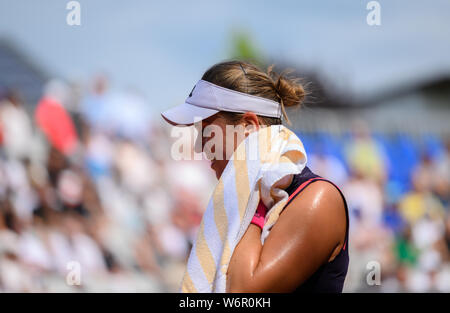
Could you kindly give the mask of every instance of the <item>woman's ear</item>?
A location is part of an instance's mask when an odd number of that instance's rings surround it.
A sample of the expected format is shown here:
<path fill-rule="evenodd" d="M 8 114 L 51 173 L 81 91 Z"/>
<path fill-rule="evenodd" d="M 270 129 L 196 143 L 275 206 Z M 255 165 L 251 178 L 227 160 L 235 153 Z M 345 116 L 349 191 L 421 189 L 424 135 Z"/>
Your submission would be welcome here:
<path fill-rule="evenodd" d="M 242 119 L 241 119 L 244 124 L 245 129 L 249 128 L 255 130 L 259 130 L 260 125 L 258 117 L 254 112 L 245 112 L 242 117 Z"/>

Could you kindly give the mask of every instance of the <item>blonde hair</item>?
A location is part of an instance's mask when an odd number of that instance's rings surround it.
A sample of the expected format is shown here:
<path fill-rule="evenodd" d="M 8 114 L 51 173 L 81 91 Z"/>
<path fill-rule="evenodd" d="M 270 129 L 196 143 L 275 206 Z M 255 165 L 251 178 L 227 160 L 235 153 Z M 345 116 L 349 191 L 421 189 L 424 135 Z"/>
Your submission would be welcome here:
<path fill-rule="evenodd" d="M 232 60 L 234 61 L 227 61 L 216 64 L 207 70 L 203 75 L 202 79 L 225 88 L 269 99 L 280 103 L 282 112 L 285 120 L 290 125 L 290 121 L 285 111 L 285 107 L 300 106 L 305 98 L 306 93 L 302 84 L 300 84 L 298 79 L 288 77 L 289 71 L 285 71 L 280 74 L 275 73 L 273 65 L 269 66 L 266 72 L 263 71 L 255 65 L 247 62 Z M 278 118 L 259 116 L 260 122 L 268 125 L 281 124 L 281 120 Z M 240 120 L 241 113 L 221 112 L 227 119 L 235 122 Z"/>

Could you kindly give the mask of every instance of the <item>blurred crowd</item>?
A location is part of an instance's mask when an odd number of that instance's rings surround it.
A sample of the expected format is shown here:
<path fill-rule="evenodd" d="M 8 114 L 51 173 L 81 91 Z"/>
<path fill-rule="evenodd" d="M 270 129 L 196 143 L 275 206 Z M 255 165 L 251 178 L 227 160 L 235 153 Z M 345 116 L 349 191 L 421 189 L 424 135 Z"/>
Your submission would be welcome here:
<path fill-rule="evenodd" d="M 450 292 L 450 213 L 449 209 L 450 151 L 450 138 L 433 134 L 379 134 L 371 132 L 366 124 L 358 119 L 347 133 L 336 135 L 319 132 L 315 134 L 303 134 L 302 139 L 310 156 L 309 165 L 316 173 L 333 181 L 340 186 L 347 200 L 350 216 L 350 231 L 349 246 L 350 263 L 344 291 L 371 292 Z"/>
<path fill-rule="evenodd" d="M 61 81 L 50 81 L 46 86 L 42 98 L 29 113 L 16 90 L 2 90 L 0 104 L 0 291 L 10 292 L 69 291 L 177 292 L 192 240 L 209 196 L 207 190 L 213 187 L 213 176 L 209 174 L 209 165 L 201 161 L 174 161 L 170 156 L 171 137 L 170 130 L 153 117 L 146 102 L 135 91 L 112 92 L 105 77 L 95 77 L 92 88 L 66 84 Z"/>
<path fill-rule="evenodd" d="M 106 77 L 100 75 L 87 87 L 54 80 L 47 84 L 38 103 L 29 111 L 22 101 L 20 91 L 5 89 L 0 91 L 0 291 L 9 292 L 99 291 L 146 292 L 177 292 L 188 255 L 204 210 L 216 181 L 207 161 L 176 161 L 171 156 L 171 130 L 136 91 L 129 90 L 118 92 L 110 90 Z M 441 136 L 430 135 L 419 139 L 407 134 L 374 134 L 359 120 L 347 134 L 299 133 L 309 157 L 308 166 L 315 172 L 334 181 L 343 191 L 349 205 L 350 221 L 350 267 L 344 291 L 395 292 L 450 291 L 450 223 L 449 202 L 450 140 Z M 372 261 L 379 262 L 381 271 L 381 285 L 372 286 L 367 264 Z"/>

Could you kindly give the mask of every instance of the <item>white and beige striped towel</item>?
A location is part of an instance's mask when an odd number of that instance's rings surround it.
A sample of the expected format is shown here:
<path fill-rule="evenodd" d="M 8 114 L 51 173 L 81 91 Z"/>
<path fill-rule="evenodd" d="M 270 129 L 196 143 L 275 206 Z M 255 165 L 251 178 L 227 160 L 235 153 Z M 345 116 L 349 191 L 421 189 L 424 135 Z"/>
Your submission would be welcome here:
<path fill-rule="evenodd" d="M 258 204 L 261 199 L 269 210 L 261 236 L 261 242 L 263 243 L 277 219 L 288 198 L 288 194 L 284 189 L 288 185 L 293 174 L 300 173 L 306 165 L 307 157 L 302 142 L 292 131 L 281 125 L 271 125 L 250 134 L 238 147 L 232 156 L 218 182 L 215 188 L 199 227 L 196 240 L 191 251 L 181 286 L 181 292 L 201 292 L 205 293 L 226 291 L 226 275 L 229 262 L 236 246 L 249 226 Z"/>

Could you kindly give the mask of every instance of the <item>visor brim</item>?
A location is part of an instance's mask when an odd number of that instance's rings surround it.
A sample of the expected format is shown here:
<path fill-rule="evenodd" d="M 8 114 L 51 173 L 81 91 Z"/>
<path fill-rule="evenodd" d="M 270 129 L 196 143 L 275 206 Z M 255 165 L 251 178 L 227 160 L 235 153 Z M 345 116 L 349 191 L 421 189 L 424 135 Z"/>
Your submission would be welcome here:
<path fill-rule="evenodd" d="M 170 124 L 174 126 L 190 126 L 197 122 L 205 119 L 219 112 L 219 110 L 204 108 L 190 104 L 186 102 L 182 104 L 174 107 L 161 113 L 162 117 Z"/>

